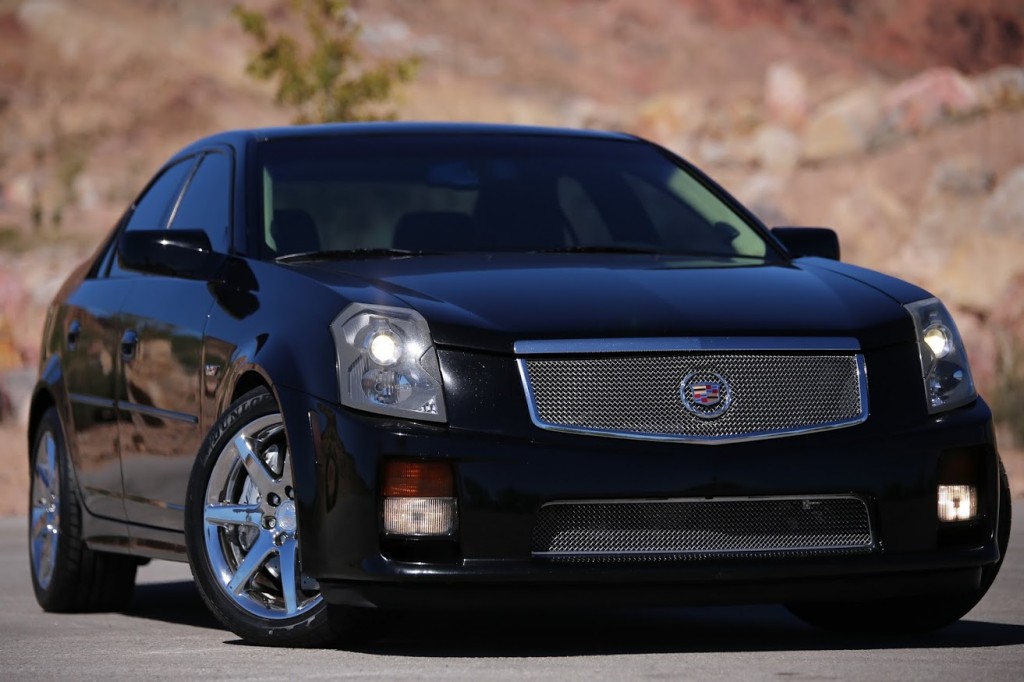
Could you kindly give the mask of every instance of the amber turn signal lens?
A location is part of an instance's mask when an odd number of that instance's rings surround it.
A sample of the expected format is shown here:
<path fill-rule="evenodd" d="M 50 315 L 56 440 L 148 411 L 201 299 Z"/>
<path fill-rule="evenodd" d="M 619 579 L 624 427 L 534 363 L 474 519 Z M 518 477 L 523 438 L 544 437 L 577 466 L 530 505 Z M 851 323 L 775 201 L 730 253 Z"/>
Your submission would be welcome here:
<path fill-rule="evenodd" d="M 382 475 L 382 497 L 411 497 L 426 498 L 455 497 L 454 479 L 451 467 L 447 462 L 425 462 L 390 460 L 384 463 Z"/>

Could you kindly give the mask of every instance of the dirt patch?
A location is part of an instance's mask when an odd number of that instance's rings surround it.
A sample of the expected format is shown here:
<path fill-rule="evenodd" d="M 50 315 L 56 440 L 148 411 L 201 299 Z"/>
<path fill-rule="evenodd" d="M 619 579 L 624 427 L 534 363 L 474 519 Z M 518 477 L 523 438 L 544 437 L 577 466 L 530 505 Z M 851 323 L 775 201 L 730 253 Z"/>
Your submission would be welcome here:
<path fill-rule="evenodd" d="M 28 467 L 25 441 L 26 435 L 23 427 L 11 424 L 0 424 L 0 516 L 18 516 L 26 514 L 28 499 Z"/>

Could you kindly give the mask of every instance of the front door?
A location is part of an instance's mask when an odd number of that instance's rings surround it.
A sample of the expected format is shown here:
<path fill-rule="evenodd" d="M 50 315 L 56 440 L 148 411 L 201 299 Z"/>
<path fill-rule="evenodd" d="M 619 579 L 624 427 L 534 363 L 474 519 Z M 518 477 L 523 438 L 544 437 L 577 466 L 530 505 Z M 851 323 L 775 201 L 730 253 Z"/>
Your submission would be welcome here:
<path fill-rule="evenodd" d="M 189 278 L 122 272 L 124 277 L 134 277 L 119 315 L 121 370 L 117 398 L 121 416 L 119 434 L 126 515 L 129 522 L 175 530 L 184 530 L 184 505 L 189 475 L 205 434 L 200 420 L 204 330 L 214 301 L 208 282 Z M 179 197 L 159 227 L 167 229 L 200 229 L 206 232 L 214 252 L 226 253 L 229 249 L 232 203 L 233 156 L 226 150 L 210 150 L 197 156 Z"/>
<path fill-rule="evenodd" d="M 183 531 L 183 511 L 188 478 L 203 437 L 199 422 L 203 330 L 212 302 L 206 283 L 168 277 L 139 277 L 125 300 L 120 315 L 120 361 L 123 367 L 117 400 L 120 412 L 120 451 L 127 519 L 131 522 Z"/>

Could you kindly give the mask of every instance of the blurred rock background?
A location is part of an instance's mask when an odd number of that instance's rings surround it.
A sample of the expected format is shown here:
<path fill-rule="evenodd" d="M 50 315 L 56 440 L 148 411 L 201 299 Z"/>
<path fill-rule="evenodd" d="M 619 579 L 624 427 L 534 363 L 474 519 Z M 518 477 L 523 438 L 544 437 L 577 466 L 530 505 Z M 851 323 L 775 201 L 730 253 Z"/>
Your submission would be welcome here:
<path fill-rule="evenodd" d="M 999 417 L 1001 444 L 1018 492 L 1024 492 L 1024 468 L 1018 447 L 1024 444 L 1024 0 L 459 0 L 355 0 L 364 51 L 371 57 L 420 56 L 423 65 L 415 82 L 402 88 L 397 108 L 404 119 L 491 121 L 620 129 L 652 138 L 695 162 L 751 206 L 767 224 L 831 225 L 841 233 L 845 260 L 909 279 L 940 295 L 953 310 L 967 344 L 977 382 Z M 292 115 L 272 105 L 272 85 L 251 81 L 243 71 L 253 45 L 229 15 L 232 0 L 0 0 L 0 493 L 0 513 L 23 513 L 27 473 L 24 429 L 45 307 L 74 263 L 89 255 L 153 172 L 182 144 L 220 129 L 286 123 Z M 286 21 L 286 0 L 251 0 L 245 4 Z"/>

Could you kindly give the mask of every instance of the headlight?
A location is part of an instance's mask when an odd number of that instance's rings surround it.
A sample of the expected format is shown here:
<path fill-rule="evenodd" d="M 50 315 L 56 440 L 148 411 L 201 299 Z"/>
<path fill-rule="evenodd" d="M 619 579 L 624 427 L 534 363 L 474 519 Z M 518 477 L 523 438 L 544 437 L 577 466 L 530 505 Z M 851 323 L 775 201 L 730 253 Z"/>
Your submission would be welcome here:
<path fill-rule="evenodd" d="M 337 348 L 340 400 L 343 405 L 382 414 L 439 422 L 446 420 L 441 377 L 438 360 L 426 322 L 422 316 L 410 309 L 352 303 L 330 324 Z"/>
<path fill-rule="evenodd" d="M 930 413 L 945 411 L 971 402 L 977 395 L 962 341 L 950 314 L 938 299 L 930 298 L 905 305 L 913 318 L 916 327 L 923 380 Z"/>

